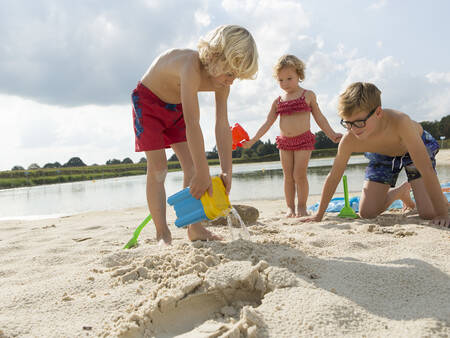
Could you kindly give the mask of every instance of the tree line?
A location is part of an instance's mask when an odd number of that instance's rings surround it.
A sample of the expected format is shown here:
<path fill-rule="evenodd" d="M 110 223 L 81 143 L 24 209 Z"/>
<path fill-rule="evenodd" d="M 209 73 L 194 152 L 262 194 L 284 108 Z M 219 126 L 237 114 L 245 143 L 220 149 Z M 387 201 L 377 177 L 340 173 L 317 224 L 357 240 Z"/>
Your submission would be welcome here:
<path fill-rule="evenodd" d="M 258 141 L 249 149 L 244 149 L 239 147 L 233 151 L 232 156 L 234 158 L 250 159 L 278 153 L 278 149 L 276 148 L 276 144 L 269 139 L 267 142 Z M 447 140 L 450 138 L 450 115 L 447 115 L 439 121 L 426 121 L 420 122 L 424 130 L 428 131 L 435 138 L 439 141 L 442 137 Z M 314 134 L 316 135 L 315 149 L 330 149 L 337 148 L 338 144 L 333 143 L 325 134 L 322 130 Z M 67 162 L 61 165 L 59 162 L 49 163 L 45 164 L 42 168 L 59 168 L 82 167 L 87 165 L 78 157 L 73 157 Z M 122 160 L 114 159 L 107 160 L 105 165 L 130 164 L 135 163 L 128 157 Z M 218 159 L 218 154 L 216 146 L 211 151 L 207 151 L 206 155 L 208 159 Z M 28 166 L 27 170 L 38 169 L 42 169 L 37 163 L 33 163 Z M 19 165 L 15 165 L 11 170 L 24 170 L 26 169 Z M 169 159 L 169 161 L 177 161 L 177 157 L 174 153 Z M 147 163 L 146 158 L 142 157 L 137 163 Z M 99 164 L 92 164 L 92 166 L 96 166 Z"/>

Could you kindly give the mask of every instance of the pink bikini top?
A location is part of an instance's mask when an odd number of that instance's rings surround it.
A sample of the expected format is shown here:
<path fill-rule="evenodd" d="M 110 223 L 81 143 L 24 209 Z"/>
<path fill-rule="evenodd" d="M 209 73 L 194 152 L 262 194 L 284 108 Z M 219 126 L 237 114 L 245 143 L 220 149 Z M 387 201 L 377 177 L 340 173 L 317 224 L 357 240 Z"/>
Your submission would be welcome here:
<path fill-rule="evenodd" d="M 296 99 L 285 101 L 281 101 L 281 95 L 277 100 L 277 109 L 276 113 L 281 115 L 285 114 L 289 115 L 296 112 L 311 112 L 311 107 L 307 104 L 305 100 L 305 96 L 306 90 L 304 90 L 301 97 L 300 97 Z"/>

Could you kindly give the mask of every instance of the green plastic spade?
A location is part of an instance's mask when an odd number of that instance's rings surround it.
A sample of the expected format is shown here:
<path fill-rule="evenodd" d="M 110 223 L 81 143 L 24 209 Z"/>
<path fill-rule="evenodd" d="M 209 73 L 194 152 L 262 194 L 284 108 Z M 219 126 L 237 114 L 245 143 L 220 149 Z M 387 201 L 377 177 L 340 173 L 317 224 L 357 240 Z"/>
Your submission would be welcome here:
<path fill-rule="evenodd" d="M 358 218 L 358 216 L 350 206 L 349 204 L 348 191 L 347 183 L 347 179 L 346 175 L 343 175 L 344 195 L 345 200 L 345 204 L 338 215 L 339 217 L 346 218 Z"/>
<path fill-rule="evenodd" d="M 151 214 L 149 214 L 139 226 L 138 226 L 134 232 L 132 237 L 128 242 L 123 248 L 124 249 L 129 249 L 137 245 L 137 240 L 139 235 L 141 231 L 145 226 L 152 218 Z"/>

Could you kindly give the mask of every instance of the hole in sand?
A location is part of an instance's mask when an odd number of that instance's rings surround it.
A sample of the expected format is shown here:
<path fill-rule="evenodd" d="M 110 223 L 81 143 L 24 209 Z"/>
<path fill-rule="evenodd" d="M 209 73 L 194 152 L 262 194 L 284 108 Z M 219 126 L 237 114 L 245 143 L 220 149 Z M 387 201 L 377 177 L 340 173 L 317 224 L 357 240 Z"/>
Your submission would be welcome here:
<path fill-rule="evenodd" d="M 205 294 L 195 294 L 178 301 L 172 309 L 162 312 L 158 310 L 153 312 L 151 316 L 152 321 L 145 329 L 146 333 L 148 329 L 155 337 L 172 337 L 189 333 L 193 336 L 201 337 L 202 335 L 214 337 L 225 333 L 230 330 L 234 323 L 238 321 L 240 316 L 241 310 L 244 306 L 248 305 L 255 307 L 260 306 L 262 297 L 261 292 L 244 290 L 230 290 Z"/>

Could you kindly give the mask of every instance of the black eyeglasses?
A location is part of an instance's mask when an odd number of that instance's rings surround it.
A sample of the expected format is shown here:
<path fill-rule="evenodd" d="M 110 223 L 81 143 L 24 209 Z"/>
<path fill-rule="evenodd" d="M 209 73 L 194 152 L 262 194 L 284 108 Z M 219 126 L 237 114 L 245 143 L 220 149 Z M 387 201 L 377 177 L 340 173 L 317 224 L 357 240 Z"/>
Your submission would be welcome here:
<path fill-rule="evenodd" d="M 340 124 L 345 128 L 349 130 L 353 127 L 352 126 L 356 127 L 357 128 L 362 128 L 366 126 L 366 121 L 374 114 L 378 107 L 377 105 L 370 113 L 369 113 L 365 119 L 352 121 L 346 121 L 342 119 L 341 118 Z"/>

